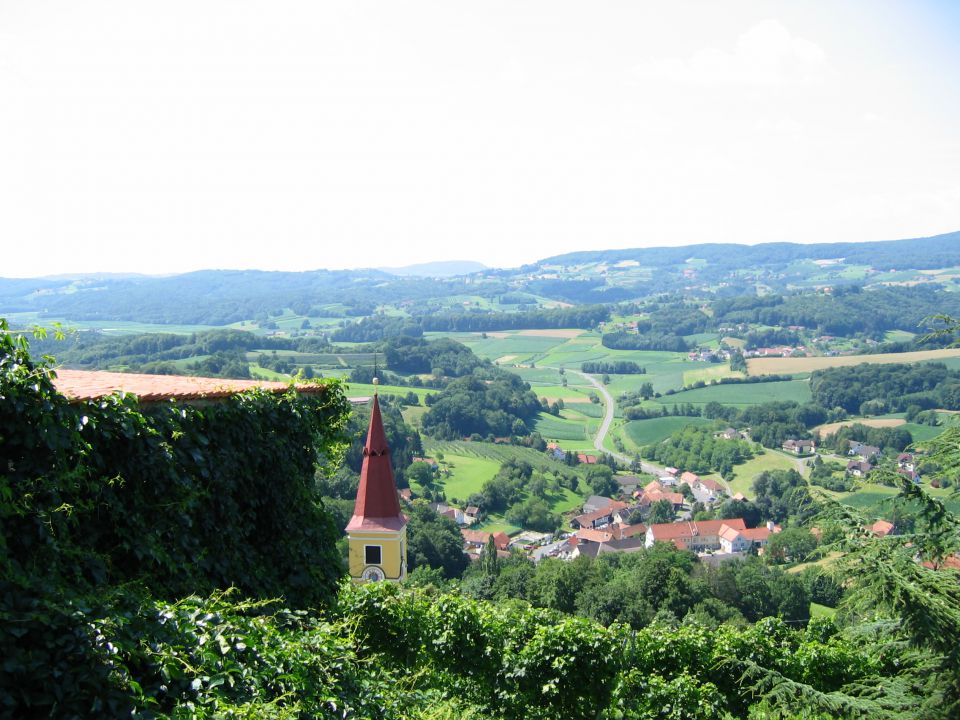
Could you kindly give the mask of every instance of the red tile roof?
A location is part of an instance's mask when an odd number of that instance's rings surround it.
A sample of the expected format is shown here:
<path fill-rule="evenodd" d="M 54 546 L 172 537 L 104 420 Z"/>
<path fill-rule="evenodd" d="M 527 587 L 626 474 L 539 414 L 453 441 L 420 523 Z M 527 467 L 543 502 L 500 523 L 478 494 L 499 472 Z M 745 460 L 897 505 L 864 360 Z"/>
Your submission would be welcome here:
<path fill-rule="evenodd" d="M 613 538 L 613 533 L 603 530 L 581 529 L 576 532 L 576 535 L 580 541 L 585 541 L 601 543 L 608 542 Z"/>
<path fill-rule="evenodd" d="M 892 532 L 894 528 L 894 524 L 884 520 L 878 520 L 870 528 L 873 534 L 879 537 L 884 537 Z"/>
<path fill-rule="evenodd" d="M 725 487 L 720 483 L 713 479 L 709 478 L 699 479 L 699 484 L 715 493 L 721 492 L 725 492 Z"/>
<path fill-rule="evenodd" d="M 461 529 L 461 534 L 465 542 L 478 545 L 485 545 L 488 541 L 490 534 L 486 532 L 473 530 Z"/>
<path fill-rule="evenodd" d="M 222 398 L 256 388 L 276 393 L 284 392 L 291 388 L 290 383 L 249 380 L 113 372 L 60 369 L 54 381 L 57 390 L 71 400 L 77 401 L 90 400 L 110 395 L 116 392 L 134 393 L 142 402 L 156 402 L 174 399 L 179 400 L 211 399 Z M 300 393 L 323 393 L 328 391 L 328 387 L 322 384 L 302 384 L 294 386 Z"/>
<path fill-rule="evenodd" d="M 723 526 L 725 525 L 735 530 L 742 531 L 746 529 L 743 518 L 730 519 L 671 523 L 654 524 L 649 527 L 655 541 L 666 540 L 672 540 L 697 536 L 718 536 Z"/>

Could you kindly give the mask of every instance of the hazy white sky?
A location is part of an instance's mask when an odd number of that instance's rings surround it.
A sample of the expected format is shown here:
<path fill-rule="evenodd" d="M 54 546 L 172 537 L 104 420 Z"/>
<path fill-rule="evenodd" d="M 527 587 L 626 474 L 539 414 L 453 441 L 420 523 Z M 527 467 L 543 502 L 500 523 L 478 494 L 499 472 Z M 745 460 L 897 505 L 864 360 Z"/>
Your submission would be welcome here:
<path fill-rule="evenodd" d="M 505 267 L 570 250 L 718 242 L 875 240 L 922 236 L 960 228 L 960 3 L 888 0 L 586 2 L 508 0 L 504 2 L 165 0 L 161 2 L 0 0 L 0 277 L 95 271 L 175 272 L 204 268 L 309 269 L 400 265 L 431 260 L 470 259 Z"/>

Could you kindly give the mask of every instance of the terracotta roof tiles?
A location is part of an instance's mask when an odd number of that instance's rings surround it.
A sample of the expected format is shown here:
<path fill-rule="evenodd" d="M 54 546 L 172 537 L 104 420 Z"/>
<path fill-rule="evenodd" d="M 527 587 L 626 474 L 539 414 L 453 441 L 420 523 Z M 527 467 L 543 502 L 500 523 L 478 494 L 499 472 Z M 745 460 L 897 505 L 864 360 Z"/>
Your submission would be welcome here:
<path fill-rule="evenodd" d="M 57 390 L 72 401 L 92 400 L 120 392 L 130 393 L 137 396 L 142 402 L 157 402 L 169 400 L 190 400 L 223 398 L 257 388 L 279 394 L 290 389 L 290 383 L 265 381 L 184 376 L 59 369 L 54 382 Z M 324 393 L 329 389 L 323 384 L 303 384 L 294 386 L 297 391 L 303 393 Z"/>

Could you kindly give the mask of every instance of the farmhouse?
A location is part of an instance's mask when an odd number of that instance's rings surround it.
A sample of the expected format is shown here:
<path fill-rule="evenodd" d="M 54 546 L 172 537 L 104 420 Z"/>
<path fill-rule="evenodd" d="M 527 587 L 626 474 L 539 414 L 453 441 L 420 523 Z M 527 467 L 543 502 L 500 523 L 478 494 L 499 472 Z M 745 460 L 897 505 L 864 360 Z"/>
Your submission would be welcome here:
<path fill-rule="evenodd" d="M 855 477 L 865 477 L 873 468 L 872 464 L 868 462 L 859 460 L 852 460 L 848 462 L 846 469 L 846 473 Z"/>
<path fill-rule="evenodd" d="M 700 479 L 698 483 L 700 487 L 709 492 L 715 496 L 722 494 L 726 494 L 726 488 L 719 482 L 711 478 L 707 478 L 705 479 Z"/>
<path fill-rule="evenodd" d="M 721 550 L 720 533 L 725 528 L 730 528 L 741 531 L 747 529 L 743 518 L 732 519 L 655 524 L 648 526 L 646 534 L 646 547 L 651 547 L 656 541 L 671 542 L 679 548 L 699 552 Z"/>
<path fill-rule="evenodd" d="M 849 440 L 849 446 L 848 455 L 853 456 L 858 456 L 861 460 L 869 462 L 870 461 L 881 454 L 880 448 L 873 446 L 865 445 L 857 441 Z"/>
<path fill-rule="evenodd" d="M 686 498 L 680 493 L 668 492 L 661 490 L 653 490 L 643 494 L 638 503 L 645 508 L 661 500 L 666 500 L 672 504 L 674 510 L 681 510 L 685 504 Z"/>
<path fill-rule="evenodd" d="M 810 454 L 814 452 L 816 446 L 814 440 L 796 439 L 787 439 L 782 445 L 782 450 L 796 455 Z"/>
<path fill-rule="evenodd" d="M 576 528 L 595 529 L 604 527 L 614 522 L 614 517 L 615 513 L 628 507 L 627 503 L 603 498 L 608 501 L 605 505 L 591 511 L 582 514 L 576 517 L 571 521 L 571 525 Z M 595 505 L 589 503 L 584 505 L 584 510 Z"/>
<path fill-rule="evenodd" d="M 477 558 L 487 544 L 492 534 L 486 532 L 461 529 L 461 533 L 464 543 L 464 552 L 471 556 L 472 560 Z M 503 553 L 507 555 L 510 542 L 509 536 L 502 532 L 497 532 L 492 535 L 498 554 Z"/>

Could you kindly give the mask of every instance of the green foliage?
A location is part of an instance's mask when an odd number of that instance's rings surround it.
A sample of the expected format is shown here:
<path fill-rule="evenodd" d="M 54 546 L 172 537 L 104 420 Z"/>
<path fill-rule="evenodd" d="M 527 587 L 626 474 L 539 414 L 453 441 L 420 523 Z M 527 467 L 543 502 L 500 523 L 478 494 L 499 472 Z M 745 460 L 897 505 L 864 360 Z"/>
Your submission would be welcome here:
<path fill-rule="evenodd" d="M 463 540 L 458 526 L 452 519 L 438 515 L 428 504 L 422 501 L 416 501 L 409 515 L 409 522 L 407 527 L 408 543 L 408 563 L 410 568 L 429 567 L 441 570 L 446 579 L 458 578 L 469 564 L 469 559 L 463 552 Z"/>
<path fill-rule="evenodd" d="M 470 374 L 474 369 L 488 363 L 477 358 L 468 347 L 449 339 L 440 339 L 429 342 L 419 337 L 400 336 L 388 340 L 384 345 L 384 355 L 389 368 L 399 372 L 424 374 L 431 373 L 438 377 L 460 377 Z"/>
<path fill-rule="evenodd" d="M 343 569 L 334 549 L 337 531 L 313 494 L 314 467 L 337 457 L 347 404 L 337 385 L 327 385 L 310 394 L 250 392 L 205 405 L 139 404 L 134 397 L 116 395 L 89 402 L 70 403 L 53 388 L 51 370 L 29 358 L 25 341 L 0 331 L 0 501 L 0 569 L 5 577 L 27 586 L 57 587 L 62 581 L 84 587 L 133 581 L 147 582 L 155 591 L 181 595 L 235 586 L 254 597 L 285 596 L 294 607 L 328 603 Z"/>
<path fill-rule="evenodd" d="M 717 471 L 726 476 L 732 473 L 734 466 L 747 460 L 753 456 L 752 447 L 749 442 L 738 440 L 730 440 L 714 437 L 716 431 L 709 427 L 687 426 L 673 433 L 667 440 L 647 447 L 643 455 L 662 464 L 700 473 Z"/>
<path fill-rule="evenodd" d="M 482 436 L 507 436 L 513 433 L 515 424 L 519 420 L 522 425 L 529 428 L 540 409 L 540 404 L 530 387 L 517 376 L 495 368 L 476 368 L 471 375 L 453 380 L 437 395 L 428 400 L 430 408 L 422 418 L 422 427 L 426 433 L 441 439 L 453 439 L 478 434 Z"/>
<path fill-rule="evenodd" d="M 793 522 L 801 524 L 814 515 L 818 509 L 809 492 L 802 476 L 795 470 L 775 470 L 763 472 L 755 478 L 752 487 L 755 495 L 754 503 L 759 508 L 764 519 L 780 523 L 789 519 Z"/>
<path fill-rule="evenodd" d="M 581 369 L 583 373 L 598 374 L 645 374 L 646 370 L 634 361 L 618 360 L 605 362 L 597 361 L 589 361 L 581 363 Z"/>
<path fill-rule="evenodd" d="M 241 602 L 230 594 L 217 593 L 208 598 L 189 596 L 175 603 L 123 591 L 104 597 L 71 600 L 47 599 L 40 605 L 12 607 L 7 598 L 0 602 L 0 615 L 3 621 L 4 674 L 0 680 L 0 712 L 6 717 L 120 717 L 223 718 L 363 717 L 396 718 L 405 716 L 407 708 L 427 705 L 426 699 L 400 673 L 362 661 L 350 624 L 327 622 L 309 614 L 282 609 L 275 601 Z"/>
<path fill-rule="evenodd" d="M 912 406 L 920 410 L 934 408 L 960 409 L 960 372 L 949 370 L 941 363 L 893 364 L 867 364 L 834 368 L 812 372 L 810 386 L 814 400 L 824 407 L 841 407 L 851 414 L 858 414 L 865 403 L 872 403 L 874 414 L 903 411 Z"/>

